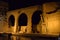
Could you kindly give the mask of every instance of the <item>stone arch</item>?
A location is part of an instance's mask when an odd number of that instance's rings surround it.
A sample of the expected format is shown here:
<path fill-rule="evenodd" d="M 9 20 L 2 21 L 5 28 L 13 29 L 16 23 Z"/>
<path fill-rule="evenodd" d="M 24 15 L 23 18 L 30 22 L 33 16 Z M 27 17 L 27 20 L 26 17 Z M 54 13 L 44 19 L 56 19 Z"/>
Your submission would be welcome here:
<path fill-rule="evenodd" d="M 32 16 L 32 29 L 33 33 L 37 32 L 38 34 L 37 27 L 37 23 L 38 25 L 41 20 L 41 16 L 42 12 L 41 10 L 38 10 L 34 12 Z"/>
<path fill-rule="evenodd" d="M 32 24 L 36 24 L 34 25 L 38 24 L 41 19 L 40 16 L 42 13 L 42 11 L 40 10 L 38 10 L 34 12 L 32 16 Z"/>
<path fill-rule="evenodd" d="M 27 26 L 27 20 L 28 22 L 27 17 L 28 16 L 24 13 L 20 14 L 20 16 L 18 18 L 18 26 Z"/>
<path fill-rule="evenodd" d="M 11 15 L 8 20 L 9 27 L 12 26 L 14 26 L 15 22 L 15 19 L 13 15 Z"/>

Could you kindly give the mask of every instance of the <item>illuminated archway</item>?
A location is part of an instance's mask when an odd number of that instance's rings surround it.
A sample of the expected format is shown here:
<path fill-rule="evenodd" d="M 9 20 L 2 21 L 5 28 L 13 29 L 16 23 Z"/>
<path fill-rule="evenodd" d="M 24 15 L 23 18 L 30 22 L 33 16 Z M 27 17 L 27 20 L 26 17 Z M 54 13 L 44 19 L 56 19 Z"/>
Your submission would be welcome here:
<path fill-rule="evenodd" d="M 12 15 L 10 16 L 8 22 L 9 20 L 9 27 L 12 26 L 14 26 L 15 20 L 14 16 Z"/>
<path fill-rule="evenodd" d="M 42 12 L 41 10 L 38 10 L 34 12 L 32 16 L 32 29 L 33 33 L 38 32 L 37 29 L 37 23 L 38 25 L 41 20 L 41 16 Z"/>
<path fill-rule="evenodd" d="M 42 12 L 41 10 L 38 10 L 34 12 L 32 16 L 32 24 L 37 25 L 41 19 L 41 16 L 39 16 L 43 13 Z"/>
<path fill-rule="evenodd" d="M 27 15 L 24 13 L 23 13 L 19 16 L 18 20 L 18 24 L 19 28 L 18 26 L 18 31 L 22 30 L 21 29 L 21 26 L 27 26 Z"/>
<path fill-rule="evenodd" d="M 27 15 L 24 13 L 23 13 L 19 16 L 18 21 L 18 25 L 21 26 L 27 26 Z"/>

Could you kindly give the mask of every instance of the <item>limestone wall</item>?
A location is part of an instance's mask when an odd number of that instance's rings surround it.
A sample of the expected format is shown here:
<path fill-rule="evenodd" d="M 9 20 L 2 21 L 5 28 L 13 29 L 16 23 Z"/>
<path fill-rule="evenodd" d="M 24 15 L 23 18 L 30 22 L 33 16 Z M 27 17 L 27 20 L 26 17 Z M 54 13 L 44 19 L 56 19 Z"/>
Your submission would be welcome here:
<path fill-rule="evenodd" d="M 54 34 L 52 35 L 56 34 L 60 34 L 59 33 L 60 24 L 59 26 L 60 23 L 60 9 L 56 9 L 60 6 L 56 5 L 58 4 L 54 2 L 49 2 L 51 3 L 47 3 L 43 4 L 43 12 L 45 21 L 46 27 L 47 32 L 46 30 L 47 35 L 48 34 Z M 42 30 L 44 30 L 43 32 L 44 34 L 45 32 L 44 33 L 45 29 L 44 31 L 45 27 L 44 26 Z M 52 14 L 47 14 L 50 12 Z"/>
<path fill-rule="evenodd" d="M 14 10 L 7 12 L 7 25 L 5 25 L 7 31 L 6 32 L 9 32 L 16 33 L 18 25 L 18 17 L 23 13 L 25 13 L 26 14 L 28 19 L 27 26 L 21 26 L 21 31 L 17 33 L 25 33 L 23 32 L 28 33 L 32 33 L 32 29 L 31 31 L 32 27 L 31 29 L 32 23 L 32 16 L 34 12 L 38 10 L 42 10 L 43 12 L 43 15 L 42 13 L 44 20 L 44 22 L 42 18 L 41 17 L 41 22 L 39 22 L 39 24 L 37 26 L 37 30 L 40 32 L 41 30 L 40 31 L 41 28 L 39 27 L 42 27 L 42 32 L 41 33 L 44 34 L 58 35 L 59 35 L 59 31 L 60 25 L 59 26 L 60 22 L 60 9 L 59 9 L 56 8 L 58 7 L 57 3 L 53 2 L 49 2 L 51 3 L 47 3 L 43 4 L 43 6 L 38 5 L 34 6 L 32 6 L 24 8 Z M 8 21 L 9 22 L 8 20 L 11 15 L 13 15 L 15 19 L 15 24 L 12 28 L 12 25 L 9 29 Z M 27 30 L 27 32 L 25 32 L 25 27 Z M 56 11 L 55 12 L 56 9 L 58 10 Z M 48 14 L 49 12 L 50 14 Z M 5 29 L 3 30 L 5 31 Z M 44 9 L 42 9 L 42 8 L 43 8 Z M 52 13 L 50 13 L 50 12 L 51 12 Z"/>
<path fill-rule="evenodd" d="M 17 29 L 16 29 L 18 26 L 18 17 L 23 13 L 25 13 L 27 15 L 28 19 L 27 26 L 25 27 L 27 30 L 26 34 L 27 33 L 31 33 L 31 29 L 32 23 L 31 22 L 33 13 L 37 10 L 42 10 L 38 8 L 40 7 L 38 6 L 30 6 L 32 7 L 28 7 L 15 10 L 8 12 L 7 13 L 7 19 L 8 17 L 7 21 L 9 19 L 10 15 L 13 15 L 15 18 L 15 23 L 14 27 L 11 27 L 12 32 L 16 32 Z M 22 27 L 21 30 L 24 31 L 24 26 L 20 26 Z M 22 30 L 22 28 L 23 28 L 23 29 Z"/>

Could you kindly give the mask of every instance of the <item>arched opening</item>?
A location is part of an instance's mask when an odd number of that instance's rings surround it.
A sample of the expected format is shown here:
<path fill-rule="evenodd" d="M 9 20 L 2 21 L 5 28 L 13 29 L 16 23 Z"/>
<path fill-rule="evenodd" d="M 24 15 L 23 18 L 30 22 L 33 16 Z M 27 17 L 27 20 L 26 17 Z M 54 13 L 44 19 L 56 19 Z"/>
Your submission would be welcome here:
<path fill-rule="evenodd" d="M 20 27 L 17 27 L 17 31 L 20 31 L 21 30 L 21 26 L 27 26 L 27 15 L 24 13 L 23 13 L 19 16 L 18 21 L 18 26 Z"/>
<path fill-rule="evenodd" d="M 41 16 L 39 16 L 43 13 L 42 12 L 41 10 L 38 10 L 34 12 L 32 16 L 32 29 L 33 33 L 38 32 L 37 29 L 37 23 L 38 25 L 41 19 Z"/>
<path fill-rule="evenodd" d="M 27 15 L 24 13 L 23 13 L 19 16 L 18 21 L 18 26 L 27 26 Z"/>
<path fill-rule="evenodd" d="M 12 14 L 9 18 L 9 27 L 12 26 L 14 26 L 15 20 L 14 16 Z"/>

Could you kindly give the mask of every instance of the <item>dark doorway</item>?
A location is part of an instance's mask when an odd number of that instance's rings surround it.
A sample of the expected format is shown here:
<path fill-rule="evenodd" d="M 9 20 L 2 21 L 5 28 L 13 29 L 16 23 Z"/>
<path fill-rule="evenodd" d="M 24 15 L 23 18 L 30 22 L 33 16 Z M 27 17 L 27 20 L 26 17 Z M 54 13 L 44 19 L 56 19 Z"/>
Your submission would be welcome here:
<path fill-rule="evenodd" d="M 37 23 L 38 25 L 41 19 L 41 16 L 39 16 L 43 13 L 42 12 L 41 10 L 38 10 L 34 12 L 32 16 L 32 29 L 33 33 L 38 32 L 37 29 Z"/>
<path fill-rule="evenodd" d="M 18 21 L 18 26 L 20 26 L 16 28 L 19 30 L 16 31 L 20 31 L 21 30 L 21 26 L 27 26 L 27 15 L 24 13 L 23 13 L 19 16 Z"/>
<path fill-rule="evenodd" d="M 27 15 L 24 13 L 23 13 L 19 16 L 18 21 L 18 25 L 21 26 L 27 26 Z"/>
<path fill-rule="evenodd" d="M 9 27 L 12 26 L 14 26 L 15 20 L 14 16 L 12 14 L 9 18 Z"/>

